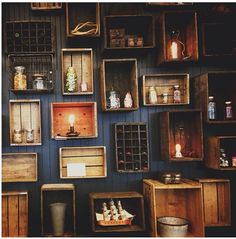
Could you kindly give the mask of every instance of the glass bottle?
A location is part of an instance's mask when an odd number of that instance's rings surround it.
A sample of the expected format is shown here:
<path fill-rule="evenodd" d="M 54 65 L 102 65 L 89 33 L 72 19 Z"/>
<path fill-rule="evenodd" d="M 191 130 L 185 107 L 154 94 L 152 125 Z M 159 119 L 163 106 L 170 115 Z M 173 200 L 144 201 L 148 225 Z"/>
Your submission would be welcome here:
<path fill-rule="evenodd" d="M 22 143 L 22 131 L 19 129 L 15 129 L 13 133 L 13 142 L 15 143 L 19 143 L 17 144 Z"/>
<path fill-rule="evenodd" d="M 77 79 L 76 72 L 74 68 L 74 67 L 71 66 L 69 67 L 68 68 L 66 76 L 66 86 L 65 84 L 66 88 L 65 86 L 67 92 L 77 92 Z"/>
<path fill-rule="evenodd" d="M 157 95 L 156 91 L 154 87 L 149 87 L 149 104 L 157 104 Z"/>
<path fill-rule="evenodd" d="M 209 96 L 208 109 L 208 119 L 211 120 L 216 120 L 216 103 L 214 102 L 214 98 L 213 96 Z"/>
<path fill-rule="evenodd" d="M 113 90 L 109 92 L 108 108 L 112 109 L 116 109 L 120 108 L 120 100 L 119 93 L 116 91 Z"/>
<path fill-rule="evenodd" d="M 162 100 L 163 104 L 167 104 L 168 102 L 168 93 L 163 93 L 162 96 L 163 96 Z"/>
<path fill-rule="evenodd" d="M 226 120 L 230 120 L 233 119 L 232 103 L 231 101 L 226 101 L 225 104 L 225 118 Z"/>
<path fill-rule="evenodd" d="M 14 89 L 19 90 L 26 90 L 27 88 L 27 78 L 24 72 L 25 71 L 25 67 L 23 66 L 16 66 L 15 69 L 16 70 L 14 78 Z"/>
<path fill-rule="evenodd" d="M 33 131 L 35 130 L 31 129 L 27 129 L 29 130 L 26 130 L 26 142 L 29 143 L 33 143 L 34 141 L 34 136 Z"/>
<path fill-rule="evenodd" d="M 174 103 L 180 103 L 181 101 L 181 93 L 179 89 L 179 85 L 175 85 L 174 88 Z"/>

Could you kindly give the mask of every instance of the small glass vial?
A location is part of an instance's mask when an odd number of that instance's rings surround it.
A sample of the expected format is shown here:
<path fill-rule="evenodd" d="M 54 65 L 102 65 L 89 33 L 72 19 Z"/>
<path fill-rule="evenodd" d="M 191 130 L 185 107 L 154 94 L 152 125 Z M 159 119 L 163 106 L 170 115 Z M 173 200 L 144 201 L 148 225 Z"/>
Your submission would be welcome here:
<path fill-rule="evenodd" d="M 24 72 L 25 71 L 25 67 L 23 66 L 16 66 L 15 69 L 16 70 L 14 78 L 14 89 L 19 90 L 26 90 L 27 88 L 27 78 Z"/>
<path fill-rule="evenodd" d="M 149 87 L 149 104 L 157 104 L 157 95 L 156 91 L 154 87 Z"/>
<path fill-rule="evenodd" d="M 179 85 L 175 85 L 174 88 L 174 103 L 181 103 L 181 93 L 179 89 Z"/>
<path fill-rule="evenodd" d="M 213 96 L 209 96 L 208 109 L 208 119 L 211 120 L 216 120 L 216 103 L 214 102 L 214 98 Z"/>
<path fill-rule="evenodd" d="M 230 120 L 234 118 L 233 117 L 232 102 L 230 101 L 226 101 L 225 104 L 225 118 L 226 120 Z"/>
<path fill-rule="evenodd" d="M 162 96 L 163 97 L 162 100 L 163 104 L 167 104 L 168 102 L 168 93 L 163 93 Z"/>
<path fill-rule="evenodd" d="M 22 143 L 22 131 L 19 129 L 15 129 L 13 133 L 13 142 L 18 144 Z"/>
<path fill-rule="evenodd" d="M 34 136 L 33 131 L 35 130 L 31 129 L 27 129 L 29 130 L 26 130 L 26 142 L 29 143 L 33 143 L 34 141 Z"/>

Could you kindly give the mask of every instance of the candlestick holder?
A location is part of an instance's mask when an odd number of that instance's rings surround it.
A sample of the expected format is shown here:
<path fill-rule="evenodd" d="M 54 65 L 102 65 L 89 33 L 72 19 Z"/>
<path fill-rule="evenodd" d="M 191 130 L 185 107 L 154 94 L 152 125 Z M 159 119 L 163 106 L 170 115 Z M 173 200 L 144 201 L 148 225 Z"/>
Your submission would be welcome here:
<path fill-rule="evenodd" d="M 79 133 L 74 130 L 74 126 L 70 126 L 69 130 L 66 134 L 67 137 L 75 137 L 79 135 L 81 133 Z"/>

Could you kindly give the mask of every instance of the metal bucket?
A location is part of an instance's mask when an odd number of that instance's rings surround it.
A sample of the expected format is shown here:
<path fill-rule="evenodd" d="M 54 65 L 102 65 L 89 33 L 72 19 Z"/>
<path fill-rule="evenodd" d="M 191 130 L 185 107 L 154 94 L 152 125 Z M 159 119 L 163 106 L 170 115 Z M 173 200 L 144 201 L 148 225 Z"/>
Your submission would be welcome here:
<path fill-rule="evenodd" d="M 161 217 L 157 219 L 158 227 L 158 231 L 161 237 L 186 237 L 188 231 L 188 227 L 189 221 L 185 219 L 176 217 L 166 216 L 165 217 Z"/>

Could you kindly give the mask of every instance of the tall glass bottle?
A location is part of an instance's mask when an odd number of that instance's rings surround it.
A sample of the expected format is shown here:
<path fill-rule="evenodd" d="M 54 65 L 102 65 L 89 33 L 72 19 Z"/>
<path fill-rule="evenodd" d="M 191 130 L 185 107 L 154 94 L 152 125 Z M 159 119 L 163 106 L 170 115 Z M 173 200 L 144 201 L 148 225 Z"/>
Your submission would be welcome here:
<path fill-rule="evenodd" d="M 208 119 L 211 120 L 216 120 L 216 103 L 214 102 L 214 98 L 213 96 L 209 96 L 208 107 Z"/>

